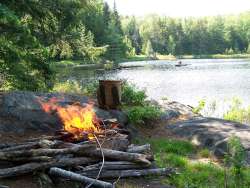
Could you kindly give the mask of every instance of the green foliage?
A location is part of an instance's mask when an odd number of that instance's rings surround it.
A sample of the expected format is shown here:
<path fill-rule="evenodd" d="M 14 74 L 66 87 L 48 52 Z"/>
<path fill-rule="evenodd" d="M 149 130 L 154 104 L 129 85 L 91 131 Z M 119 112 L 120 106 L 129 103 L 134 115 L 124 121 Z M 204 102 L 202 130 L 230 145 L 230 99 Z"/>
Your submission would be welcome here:
<path fill-rule="evenodd" d="M 54 86 L 53 91 L 58 92 L 64 93 L 68 93 L 79 94 L 92 97 L 96 97 L 96 92 L 98 83 L 97 82 L 92 82 L 84 85 L 80 85 L 78 82 L 74 81 L 65 81 L 67 82 L 60 83 L 56 83 Z"/>
<path fill-rule="evenodd" d="M 199 151 L 199 156 L 205 158 L 209 158 L 210 156 L 210 151 L 207 149 L 203 149 Z"/>
<path fill-rule="evenodd" d="M 19 15 L 5 5 L 0 3 L 0 34 L 0 72 L 5 78 L 3 85 L 1 85 L 1 89 L 13 89 L 36 90 L 45 90 L 50 84 L 51 75 L 52 73 L 47 62 L 46 63 L 47 56 L 47 52 L 45 48 L 43 48 L 36 37 L 32 33 L 30 29 L 24 22 Z"/>
<path fill-rule="evenodd" d="M 234 176 L 235 182 L 235 186 L 239 187 L 243 186 L 242 181 L 244 177 L 243 169 L 245 168 L 244 165 L 246 157 L 246 152 L 243 146 L 240 141 L 240 139 L 234 136 L 232 137 L 231 137 L 228 143 L 228 152 L 226 156 L 225 157 L 225 162 L 226 166 L 230 166 L 231 168 L 232 173 Z"/>
<path fill-rule="evenodd" d="M 200 99 L 198 106 L 193 108 L 193 110 L 192 108 L 193 113 L 199 114 L 204 108 L 206 104 L 206 102 L 203 98 L 201 101 Z"/>
<path fill-rule="evenodd" d="M 194 146 L 189 142 L 188 141 L 184 141 L 176 140 L 167 139 L 163 138 L 165 139 L 156 139 L 150 140 L 150 142 L 155 152 L 156 151 L 158 154 L 159 152 L 164 153 L 172 153 L 184 156 L 186 156 L 194 152 L 195 150 Z"/>
<path fill-rule="evenodd" d="M 146 98 L 147 98 L 146 94 L 144 90 L 138 90 L 135 85 L 129 84 L 126 81 L 123 86 L 122 93 L 122 102 L 126 105 L 139 105 L 143 106 L 145 103 Z"/>
<path fill-rule="evenodd" d="M 160 167 L 170 167 L 177 168 L 178 174 L 167 178 L 163 180 L 164 183 L 172 185 L 179 188 L 212 188 L 210 187 L 217 188 L 225 187 L 225 177 L 227 177 L 226 188 L 233 188 L 238 187 L 245 188 L 249 187 L 250 183 L 249 176 L 250 169 L 244 168 L 240 169 L 242 174 L 241 179 L 241 184 L 237 184 L 238 179 L 237 181 L 234 170 L 227 171 L 226 175 L 223 167 L 219 166 L 219 164 L 208 163 L 194 162 L 196 158 L 199 158 L 202 153 L 202 157 L 206 157 L 209 152 L 207 149 L 200 149 L 196 148 L 190 143 L 186 141 L 176 140 L 172 140 L 164 138 L 160 139 L 155 138 L 147 140 L 152 146 L 156 163 Z M 237 168 L 242 167 L 240 161 L 242 162 L 244 158 L 242 154 L 242 148 L 237 140 L 231 140 L 230 143 L 231 152 L 230 157 L 232 162 L 236 164 Z"/>
<path fill-rule="evenodd" d="M 159 106 L 154 105 L 147 101 L 146 100 L 147 96 L 144 90 L 139 90 L 133 85 L 126 82 L 125 82 L 123 86 L 122 93 L 122 98 L 123 108 L 126 112 L 131 123 L 142 124 L 148 121 L 157 120 L 161 116 L 162 112 Z"/>
<path fill-rule="evenodd" d="M 235 121 L 237 121 L 243 123 L 249 123 L 250 121 L 250 107 L 246 108 L 242 107 L 242 103 L 240 99 L 236 98 L 233 98 L 233 100 L 229 110 L 228 111 L 228 112 L 223 115 L 224 119 Z"/>
<path fill-rule="evenodd" d="M 148 121 L 151 121 L 159 119 L 159 116 L 160 118 L 162 112 L 160 108 L 156 106 L 148 104 L 147 105 L 139 106 L 135 106 L 129 107 L 126 109 L 125 107 L 125 111 L 126 111 L 130 122 L 138 124 L 143 124 Z"/>
<path fill-rule="evenodd" d="M 173 18 L 162 16 L 153 15 L 145 16 L 144 18 L 126 17 L 123 18 L 123 26 L 125 34 L 128 35 L 132 42 L 132 46 L 136 49 L 137 54 L 143 50 L 144 54 L 149 39 L 152 43 L 152 47 L 156 53 L 163 54 L 182 55 L 186 54 L 191 55 L 227 54 L 244 53 L 248 53 L 250 37 L 248 32 L 250 28 L 250 12 L 246 12 L 241 14 L 232 16 L 220 16 L 196 18 Z"/>
<path fill-rule="evenodd" d="M 150 40 L 148 40 L 145 51 L 145 54 L 149 57 L 153 57 L 154 55 L 154 51 Z"/>

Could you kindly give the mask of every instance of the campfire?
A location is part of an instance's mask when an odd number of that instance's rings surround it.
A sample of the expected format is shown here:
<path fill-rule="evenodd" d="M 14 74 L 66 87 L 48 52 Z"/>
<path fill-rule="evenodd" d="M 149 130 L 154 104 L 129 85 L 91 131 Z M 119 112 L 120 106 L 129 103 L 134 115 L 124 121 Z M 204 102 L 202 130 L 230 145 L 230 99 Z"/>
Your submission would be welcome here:
<path fill-rule="evenodd" d="M 44 112 L 58 116 L 63 129 L 51 136 L 42 136 L 38 138 L 28 139 L 21 143 L 12 143 L 0 144 L 0 160 L 9 164 L 9 168 L 1 168 L 0 173 L 0 178 L 5 178 L 23 175 L 42 170 L 49 174 L 51 178 L 58 177 L 80 182 L 89 187 L 115 187 L 115 183 L 117 179 L 129 177 L 135 177 L 149 175 L 170 175 L 174 170 L 170 168 L 153 168 L 153 156 L 149 144 L 139 146 L 130 144 L 129 131 L 119 123 L 117 119 L 102 119 L 97 116 L 94 109 L 94 102 L 84 103 L 77 102 L 70 104 L 66 104 L 64 98 L 51 98 L 47 101 L 38 97 L 38 100 Z"/>
<path fill-rule="evenodd" d="M 40 99 L 40 103 L 42 107 L 46 113 L 56 113 L 59 117 L 63 125 L 63 130 L 67 132 L 72 134 L 75 140 L 82 140 L 87 137 L 89 139 L 93 139 L 93 135 L 102 132 L 101 129 L 101 124 L 100 126 L 101 119 L 98 119 L 94 111 L 93 107 L 93 103 L 87 104 L 84 106 L 82 106 L 78 103 L 77 103 L 63 107 L 58 104 L 59 103 L 64 101 L 64 99 L 59 99 L 53 98 L 48 101 L 49 102 L 44 102 Z"/>

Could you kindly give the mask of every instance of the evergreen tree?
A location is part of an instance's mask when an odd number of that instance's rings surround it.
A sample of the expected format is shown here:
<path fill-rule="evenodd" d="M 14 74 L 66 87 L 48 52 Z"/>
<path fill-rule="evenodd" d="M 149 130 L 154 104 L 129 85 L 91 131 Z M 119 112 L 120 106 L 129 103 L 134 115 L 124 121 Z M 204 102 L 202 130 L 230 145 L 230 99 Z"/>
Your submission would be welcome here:
<path fill-rule="evenodd" d="M 146 46 L 145 52 L 148 57 L 154 57 L 154 52 L 151 41 L 149 39 Z"/>

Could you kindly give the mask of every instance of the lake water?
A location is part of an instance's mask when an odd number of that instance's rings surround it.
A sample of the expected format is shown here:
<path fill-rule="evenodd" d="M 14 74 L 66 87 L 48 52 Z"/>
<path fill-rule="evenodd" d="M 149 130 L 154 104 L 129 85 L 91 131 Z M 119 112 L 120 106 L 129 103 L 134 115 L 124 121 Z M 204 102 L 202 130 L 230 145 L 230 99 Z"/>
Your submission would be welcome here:
<path fill-rule="evenodd" d="M 164 97 L 189 105 L 196 106 L 199 100 L 204 99 L 207 101 L 215 101 L 222 103 L 227 103 L 224 101 L 229 101 L 234 97 L 241 98 L 245 106 L 250 105 L 250 59 L 232 59 L 226 60 L 216 59 L 207 59 L 199 60 L 193 59 L 191 60 L 182 60 L 182 64 L 188 64 L 188 66 L 179 67 L 175 67 L 176 61 L 154 61 L 136 62 L 124 63 L 124 65 L 145 65 L 142 67 L 132 68 L 102 73 L 91 72 L 87 74 L 79 70 L 64 76 L 65 78 L 77 81 L 83 83 L 94 78 L 119 79 L 125 79 L 139 87 L 145 89 L 149 97 L 156 100 L 160 100 Z"/>

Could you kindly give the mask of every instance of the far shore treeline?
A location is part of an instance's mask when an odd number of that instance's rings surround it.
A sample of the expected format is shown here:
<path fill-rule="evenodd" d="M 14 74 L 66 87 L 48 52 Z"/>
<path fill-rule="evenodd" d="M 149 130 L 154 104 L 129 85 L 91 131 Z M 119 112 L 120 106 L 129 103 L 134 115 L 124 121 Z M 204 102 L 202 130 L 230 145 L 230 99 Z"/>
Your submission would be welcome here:
<path fill-rule="evenodd" d="M 119 15 L 115 3 L 111 7 L 102 0 L 27 0 L 23 1 L 7 0 L 0 1 L 0 81 L 2 90 L 20 89 L 29 90 L 47 90 L 53 86 L 54 75 L 50 64 L 55 61 L 70 60 L 83 63 L 103 63 L 108 61 L 118 62 L 143 54 L 147 56 L 164 55 L 170 54 L 175 56 L 186 55 L 237 54 L 250 54 L 250 12 L 246 12 L 238 15 L 233 15 L 197 18 L 171 18 L 162 16 L 152 15 L 143 17 L 123 16 Z"/>

